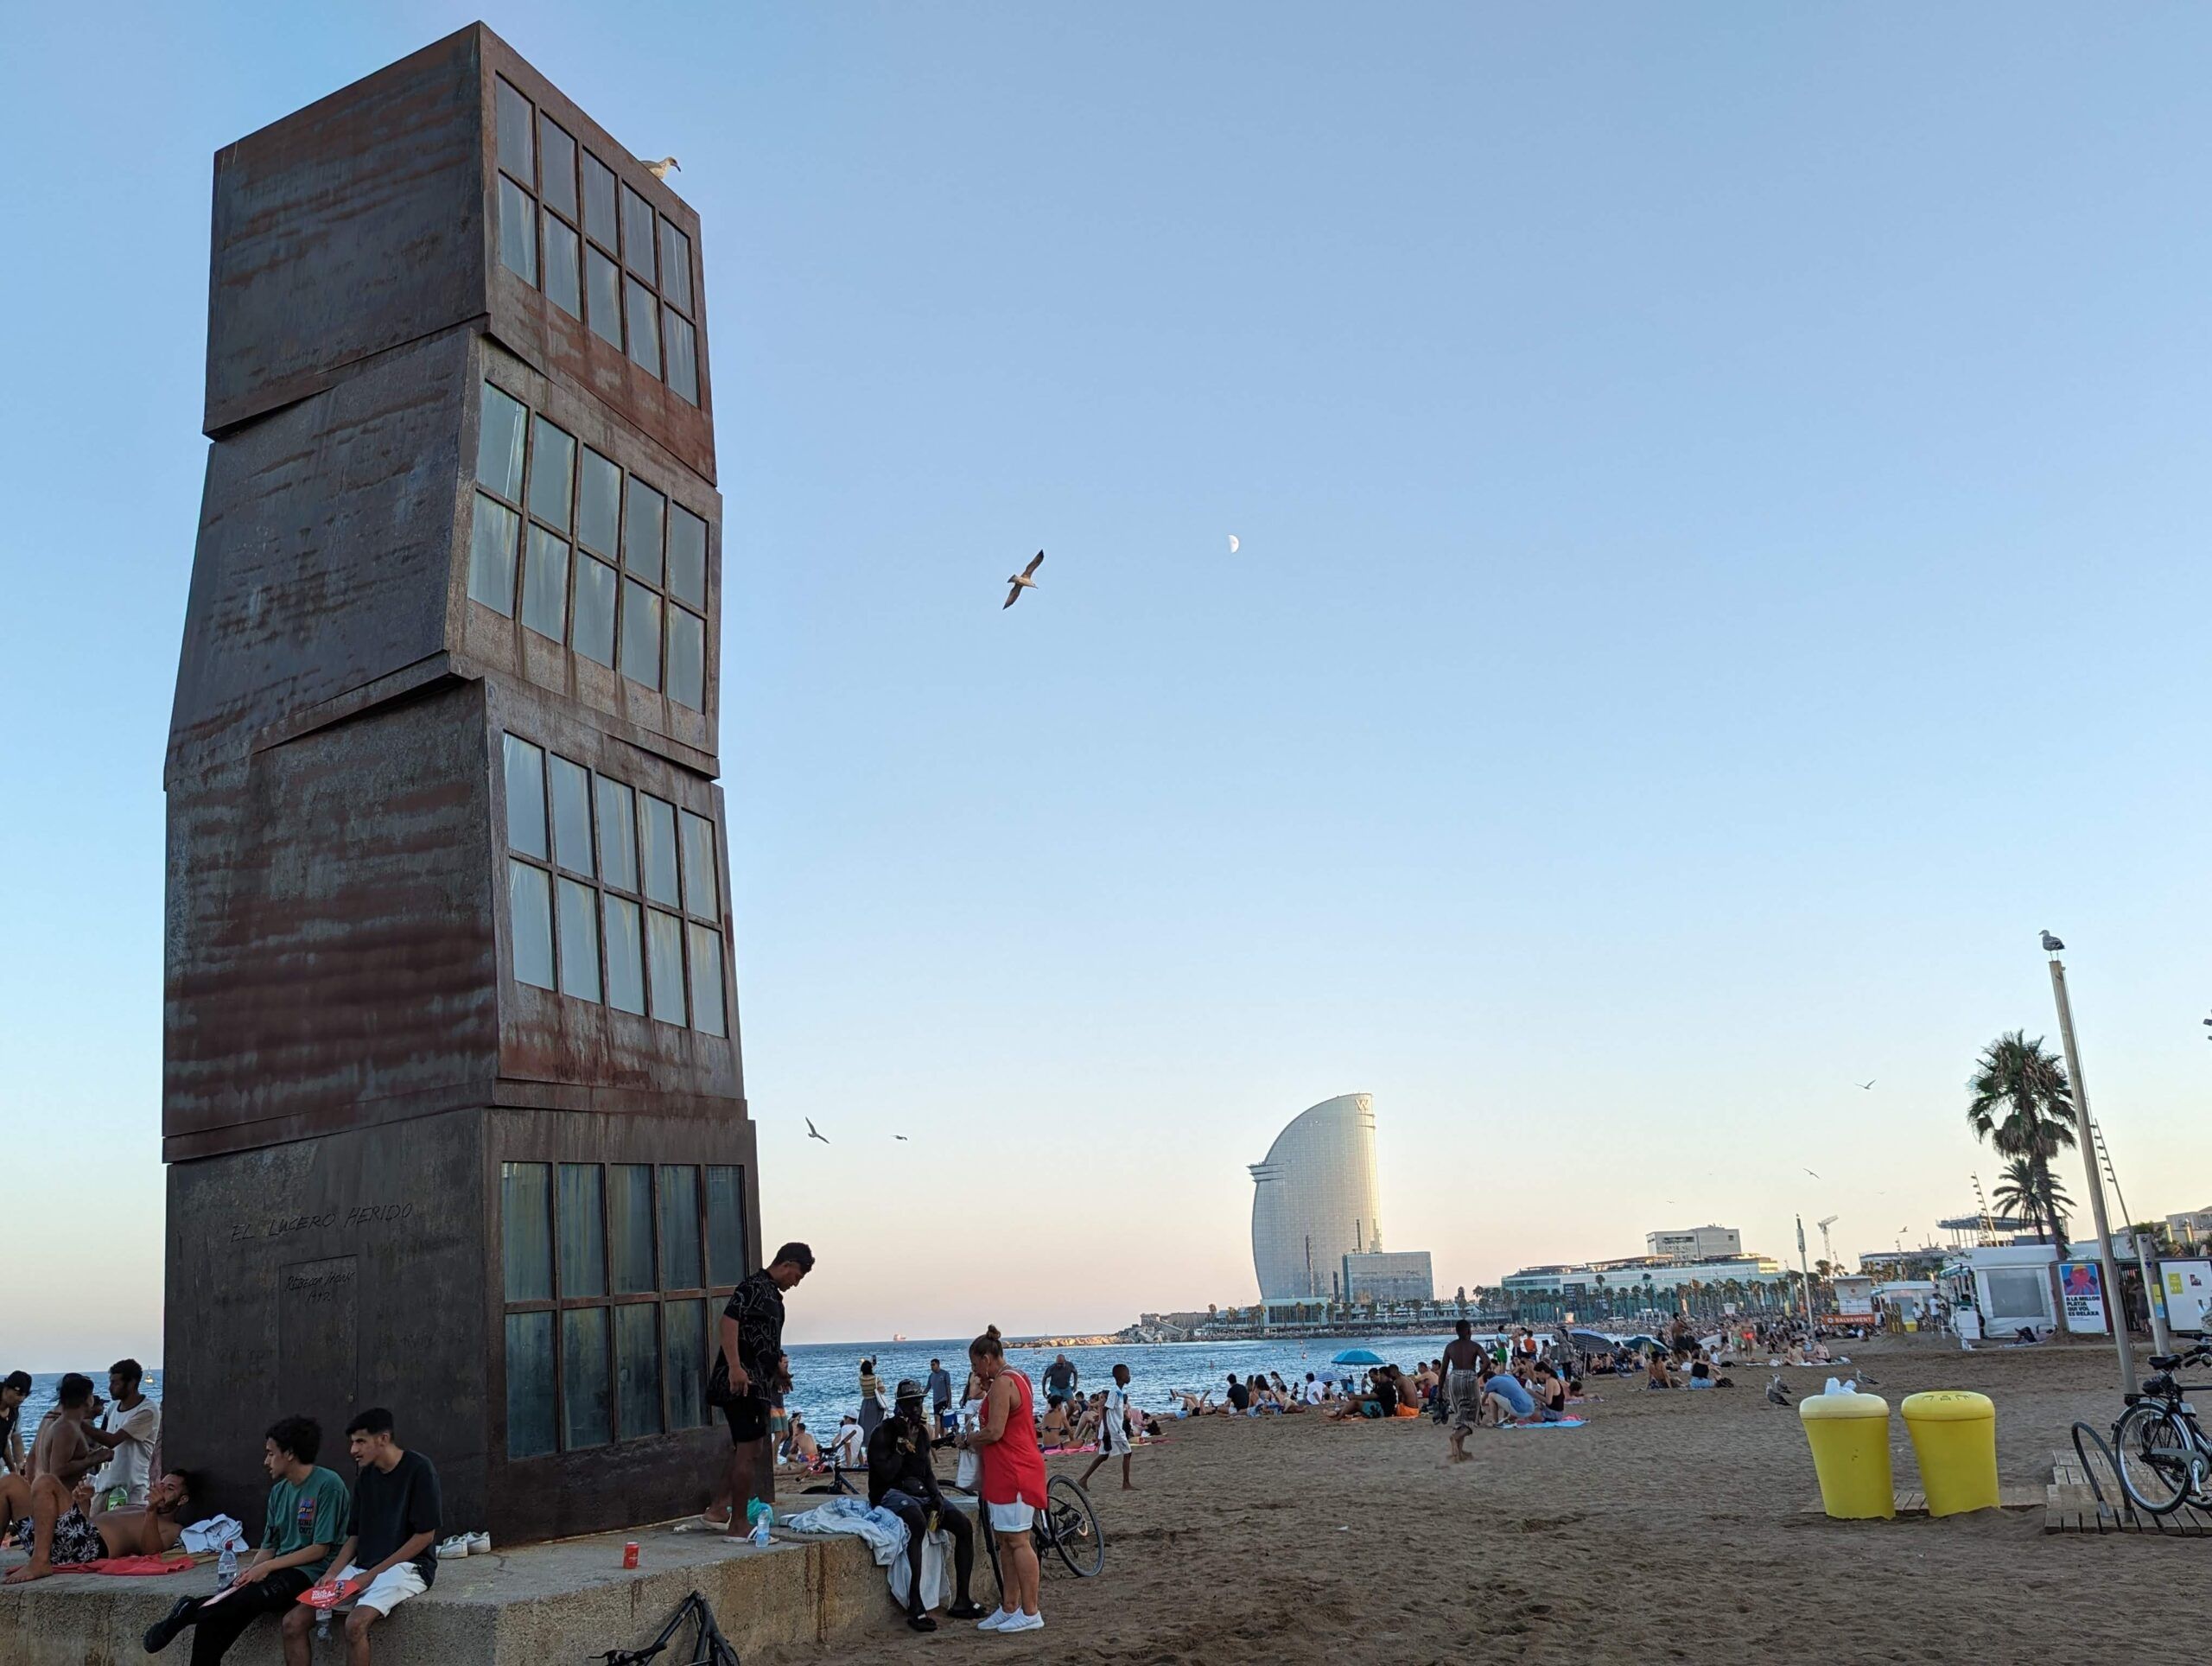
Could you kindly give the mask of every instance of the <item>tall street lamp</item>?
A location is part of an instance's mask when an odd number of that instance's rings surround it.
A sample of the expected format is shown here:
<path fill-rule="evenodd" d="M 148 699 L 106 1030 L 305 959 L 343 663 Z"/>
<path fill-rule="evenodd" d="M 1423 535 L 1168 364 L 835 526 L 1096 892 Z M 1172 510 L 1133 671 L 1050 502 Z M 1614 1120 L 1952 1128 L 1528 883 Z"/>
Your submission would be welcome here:
<path fill-rule="evenodd" d="M 2135 1394 L 2138 1388 L 2102 1185 L 2096 1153 L 2087 1091 L 2075 1042 L 2065 972 L 2058 956 L 2066 945 L 2045 929 L 2041 934 L 2041 944 L 2047 953 L 2077 1123 L 2077 1137 L 2084 1159 L 2093 1215 L 2099 1237 L 2099 1259 L 2108 1319 L 2114 1336 L 2124 1396 Z M 2146 1281 L 2145 1298 L 2152 1295 Z"/>

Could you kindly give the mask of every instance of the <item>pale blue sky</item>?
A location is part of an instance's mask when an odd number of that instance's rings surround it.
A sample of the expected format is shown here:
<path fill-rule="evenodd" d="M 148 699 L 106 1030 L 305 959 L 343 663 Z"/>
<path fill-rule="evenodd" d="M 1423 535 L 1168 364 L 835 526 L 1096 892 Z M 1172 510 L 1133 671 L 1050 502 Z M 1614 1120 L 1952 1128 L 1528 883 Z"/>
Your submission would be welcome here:
<path fill-rule="evenodd" d="M 2037 928 L 2069 938 L 2092 1084 L 2139 1214 L 2209 1202 L 2204 523 L 2212 242 L 2200 199 L 2212 15 L 2196 8 L 1099 7 L 536 5 L 486 20 L 635 150 L 683 159 L 674 183 L 701 212 L 726 514 L 725 743 L 744 1033 L 772 1237 L 810 1237 L 825 1259 L 794 1311 L 803 1338 L 1121 1325 L 1143 1307 L 1251 1299 L 1247 1165 L 1304 1105 L 1356 1088 L 1377 1095 L 1389 1246 L 1433 1249 L 1446 1288 L 1534 1261 L 1637 1251 L 1647 1229 L 1719 1218 L 1783 1254 L 1792 1211 L 1840 1215 L 1839 1250 L 1921 1236 L 1998 1167 L 1964 1132 L 1961 1081 L 1999 1027 L 2051 1028 Z M 475 15 L 407 4 L 41 9 L 14 21 L 0 118 L 17 173 L 0 448 L 9 593 L 0 1097 L 13 1152 L 0 1364 L 159 1354 L 162 755 L 205 451 L 199 432 L 211 152 Z M 1002 575 L 1043 544 L 1043 589 L 1001 614 Z M 969 1215 L 996 1230 L 920 1245 L 938 1272 L 917 1288 L 916 1237 Z"/>

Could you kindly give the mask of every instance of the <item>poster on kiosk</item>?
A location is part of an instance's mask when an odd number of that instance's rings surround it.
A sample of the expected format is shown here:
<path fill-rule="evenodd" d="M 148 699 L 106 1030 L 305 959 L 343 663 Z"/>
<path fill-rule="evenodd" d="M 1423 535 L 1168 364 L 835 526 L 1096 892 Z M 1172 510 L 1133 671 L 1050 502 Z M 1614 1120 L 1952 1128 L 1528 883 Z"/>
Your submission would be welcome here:
<path fill-rule="evenodd" d="M 2107 1326 L 2100 1264 L 2091 1262 L 2066 1262 L 2059 1263 L 2058 1271 L 2063 1308 L 2065 1330 L 2073 1333 L 2106 1333 Z"/>

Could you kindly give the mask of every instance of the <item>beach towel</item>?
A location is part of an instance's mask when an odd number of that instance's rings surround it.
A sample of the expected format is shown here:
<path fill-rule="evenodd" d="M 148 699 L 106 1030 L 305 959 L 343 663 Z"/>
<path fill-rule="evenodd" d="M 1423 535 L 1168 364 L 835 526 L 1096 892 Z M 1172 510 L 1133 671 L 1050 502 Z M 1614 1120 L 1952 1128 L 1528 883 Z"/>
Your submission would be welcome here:
<path fill-rule="evenodd" d="M 188 1555 L 170 1561 L 158 1555 L 140 1555 L 104 1558 L 84 1562 L 55 1565 L 56 1573 L 96 1574 L 125 1577 L 136 1577 L 168 1574 L 188 1571 L 196 1565 L 194 1559 Z"/>
<path fill-rule="evenodd" d="M 819 1507 L 787 1518 L 782 1525 L 792 1532 L 817 1536 L 837 1535 L 861 1536 L 868 1545 L 876 1564 L 886 1567 L 906 1554 L 907 1531 L 906 1524 L 898 1516 L 880 1507 L 871 1508 L 859 1497 L 832 1497 Z"/>
<path fill-rule="evenodd" d="M 1503 1430 L 1529 1429 L 1554 1429 L 1577 1428 L 1586 1426 L 1589 1420 L 1579 1418 L 1567 1418 L 1551 1422 L 1518 1423 L 1508 1423 L 1498 1426 Z"/>

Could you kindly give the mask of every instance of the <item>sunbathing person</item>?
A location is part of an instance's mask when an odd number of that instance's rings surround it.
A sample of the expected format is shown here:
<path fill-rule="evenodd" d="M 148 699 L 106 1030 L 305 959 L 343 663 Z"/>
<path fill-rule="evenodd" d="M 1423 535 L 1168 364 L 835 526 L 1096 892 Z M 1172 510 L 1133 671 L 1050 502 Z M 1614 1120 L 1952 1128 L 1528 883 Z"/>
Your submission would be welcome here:
<path fill-rule="evenodd" d="M 1040 1446 L 1064 1447 L 1072 1443 L 1066 1400 L 1063 1398 L 1051 1402 L 1039 1424 L 1039 1437 Z"/>
<path fill-rule="evenodd" d="M 973 1620 L 985 1612 L 970 1597 L 974 1558 L 973 1529 L 967 1517 L 943 1495 L 929 1457 L 932 1441 L 923 1413 L 923 1386 L 908 1378 L 897 1385 L 893 1414 L 879 1425 L 867 1445 L 869 1504 L 889 1510 L 906 1524 L 909 1580 L 907 1622 L 915 1631 L 934 1631 L 938 1625 L 922 1606 L 921 1573 L 925 1535 L 932 1524 L 944 1529 L 954 1540 L 956 1599 L 946 1610 L 948 1618 Z"/>
<path fill-rule="evenodd" d="M 1211 1399 L 1210 1391 L 1199 1392 L 1181 1390 L 1175 1391 L 1180 1402 L 1180 1408 L 1186 1416 L 1205 1415 L 1216 1409 Z"/>
<path fill-rule="evenodd" d="M 1073 1430 L 1071 1444 L 1078 1447 L 1096 1441 L 1103 1421 L 1105 1395 L 1102 1390 L 1089 1396 Z"/>
<path fill-rule="evenodd" d="M 824 1467 L 818 1443 L 801 1417 L 793 1417 L 788 1443 L 791 1462 L 810 1471 L 817 1471 Z"/>
<path fill-rule="evenodd" d="M 92 1383 L 82 1374 L 69 1373 L 60 1380 L 58 1408 L 40 1428 L 30 1457 L 31 1480 L 11 1475 L 4 1479 L 5 1517 L 12 1523 L 17 1540 L 32 1545 L 31 1560 L 6 1575 L 5 1584 L 19 1584 L 50 1576 L 57 1565 L 96 1560 L 106 1554 L 103 1540 L 87 1512 L 73 1502 L 79 1484 L 109 1460 L 109 1448 L 90 1439 L 85 1430 L 92 1415 Z"/>

